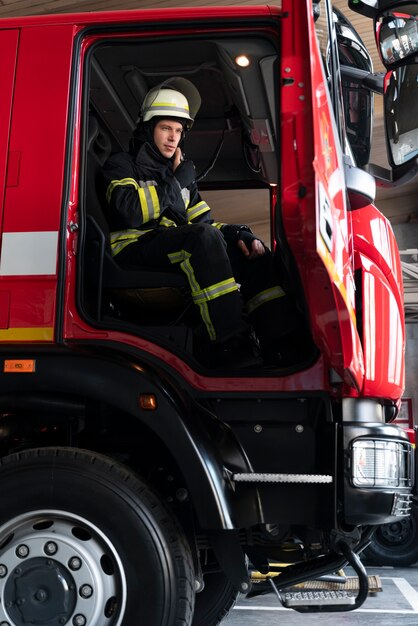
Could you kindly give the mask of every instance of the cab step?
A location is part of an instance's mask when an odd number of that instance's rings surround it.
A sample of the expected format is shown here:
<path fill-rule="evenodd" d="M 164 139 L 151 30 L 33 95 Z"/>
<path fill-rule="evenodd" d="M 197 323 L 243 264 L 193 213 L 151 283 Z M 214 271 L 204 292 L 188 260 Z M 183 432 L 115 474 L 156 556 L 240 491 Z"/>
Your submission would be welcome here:
<path fill-rule="evenodd" d="M 337 548 L 342 556 L 346 558 L 349 565 L 353 568 L 358 579 L 356 586 L 358 590 L 356 595 L 349 589 L 321 589 L 317 590 L 301 589 L 299 585 L 302 582 L 306 584 L 308 580 L 303 581 L 297 580 L 301 574 L 298 570 L 298 564 L 291 566 L 277 577 L 268 579 L 269 584 L 283 606 L 302 613 L 325 612 L 337 612 L 350 611 L 360 607 L 368 597 L 369 587 L 369 579 L 363 564 L 358 556 L 346 542 L 338 541 Z M 307 579 L 312 578 L 313 571 L 311 562 L 311 576 L 307 576 Z M 322 557 L 322 563 L 326 563 L 326 557 Z M 337 583 L 324 583 L 328 585 Z M 292 570 L 294 575 L 292 581 Z"/>
<path fill-rule="evenodd" d="M 346 606 L 347 608 L 355 603 L 357 597 L 348 591 L 294 591 L 290 592 L 281 593 L 281 601 L 284 607 L 289 608 L 315 607 L 342 606 Z"/>

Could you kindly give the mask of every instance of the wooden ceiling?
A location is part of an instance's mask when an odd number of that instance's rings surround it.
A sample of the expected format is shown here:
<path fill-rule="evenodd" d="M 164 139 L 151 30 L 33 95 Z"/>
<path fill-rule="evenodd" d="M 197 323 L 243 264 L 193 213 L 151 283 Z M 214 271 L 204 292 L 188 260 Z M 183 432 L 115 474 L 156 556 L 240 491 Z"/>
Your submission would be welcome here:
<path fill-rule="evenodd" d="M 269 4 L 264 0 L 94 0 L 0 0 L 0 17 L 54 13 L 143 8 L 156 8 L 161 9 L 177 6 L 240 5 L 260 5 Z M 398 223 L 418 221 L 418 204 L 416 200 L 418 192 L 418 181 L 396 189 L 388 190 L 378 189 L 378 205 L 393 223 Z M 334 0 L 334 4 L 343 11 L 357 30 L 372 55 L 375 71 L 383 71 L 374 42 L 373 30 L 371 21 L 351 12 L 347 8 L 347 0 Z M 372 161 L 384 167 L 387 163 L 385 156 L 386 152 L 383 131 L 383 124 L 381 98 L 376 96 L 375 103 L 376 112 L 372 153 Z"/>

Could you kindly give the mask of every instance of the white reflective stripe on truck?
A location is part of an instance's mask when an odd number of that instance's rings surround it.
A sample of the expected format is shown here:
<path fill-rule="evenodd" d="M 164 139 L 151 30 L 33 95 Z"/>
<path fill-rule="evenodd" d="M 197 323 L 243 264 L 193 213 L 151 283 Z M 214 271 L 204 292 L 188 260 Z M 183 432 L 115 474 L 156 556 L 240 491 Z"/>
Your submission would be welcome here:
<path fill-rule="evenodd" d="M 58 231 L 37 231 L 32 232 L 9 232 L 3 233 L 0 261 L 0 276 L 39 275 L 55 275 L 57 271 L 57 255 Z"/>

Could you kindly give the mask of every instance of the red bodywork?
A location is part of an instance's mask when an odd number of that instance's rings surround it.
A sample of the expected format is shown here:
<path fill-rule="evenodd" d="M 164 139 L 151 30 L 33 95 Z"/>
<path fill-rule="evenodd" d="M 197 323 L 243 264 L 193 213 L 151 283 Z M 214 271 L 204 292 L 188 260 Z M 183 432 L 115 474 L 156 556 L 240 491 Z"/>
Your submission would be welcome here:
<path fill-rule="evenodd" d="M 209 21 L 236 16 L 249 20 L 262 16 L 276 19 L 281 32 L 281 74 L 276 80 L 292 79 L 281 91 L 282 154 L 281 191 L 278 198 L 288 241 L 297 262 L 306 297 L 314 339 L 322 354 L 313 367 L 287 376 L 231 377 L 203 376 L 175 355 L 154 344 L 130 334 L 93 329 L 81 318 L 76 306 L 76 260 L 77 234 L 70 225 L 78 222 L 79 151 L 81 119 L 81 87 L 83 58 L 94 37 L 84 39 L 79 56 L 74 61 L 75 39 L 91 23 L 132 25 L 132 33 L 139 23 L 159 23 L 160 11 L 129 11 L 2 20 L 0 35 L 0 67 L 3 81 L 0 97 L 0 171 L 2 239 L 0 266 L 0 341 L 53 344 L 99 339 L 131 345 L 156 355 L 177 370 L 191 387 L 208 391 L 292 391 L 325 390 L 336 396 L 364 396 L 398 400 L 402 393 L 404 381 L 403 347 L 404 339 L 401 269 L 396 245 L 389 223 L 372 205 L 349 212 L 341 150 L 333 117 L 311 13 L 311 0 L 284 0 L 282 11 L 266 7 L 236 7 L 165 10 L 165 19 L 175 25 L 192 19 Z M 354 274 L 361 271 L 362 332 L 360 337 Z M 57 291 L 65 291 L 63 325 L 57 328 Z M 35 246 L 50 251 L 45 267 Z M 69 108 L 71 88 L 79 93 L 74 109 Z M 23 253 L 21 265 L 16 250 L 27 251 L 37 239 L 31 256 Z M 61 238 L 66 240 L 66 259 L 59 256 Z M 332 369 L 343 382 L 339 386 L 329 380 Z"/>

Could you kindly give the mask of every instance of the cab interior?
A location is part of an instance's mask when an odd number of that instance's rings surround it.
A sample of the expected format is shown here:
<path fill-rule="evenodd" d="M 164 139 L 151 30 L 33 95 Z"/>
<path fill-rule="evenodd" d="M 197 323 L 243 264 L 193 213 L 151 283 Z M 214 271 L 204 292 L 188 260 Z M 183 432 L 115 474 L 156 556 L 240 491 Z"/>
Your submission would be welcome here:
<path fill-rule="evenodd" d="M 191 35 L 187 38 L 166 37 L 149 39 L 117 36 L 99 40 L 87 52 L 84 85 L 84 112 L 81 189 L 85 207 L 79 259 L 79 307 L 86 320 L 92 325 L 131 332 L 169 348 L 199 368 L 194 352 L 195 331 L 201 322 L 189 296 L 187 283 L 183 275 L 140 268 L 121 268 L 111 256 L 106 215 L 105 191 L 100 170 L 111 153 L 128 150 L 144 96 L 150 88 L 173 76 L 182 76 L 192 81 L 201 95 L 202 105 L 182 150 L 195 163 L 200 193 L 211 208 L 214 220 L 248 225 L 273 251 L 280 283 L 294 298 L 305 324 L 304 304 L 297 269 L 286 243 L 281 224 L 279 207 L 274 207 L 275 191 L 280 183 L 278 45 L 271 32 L 246 34 L 241 32 L 213 36 Z M 300 360 L 295 354 L 295 367 L 300 367 Z"/>

